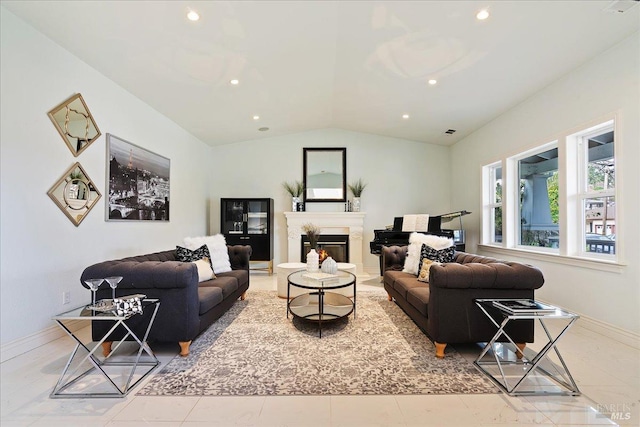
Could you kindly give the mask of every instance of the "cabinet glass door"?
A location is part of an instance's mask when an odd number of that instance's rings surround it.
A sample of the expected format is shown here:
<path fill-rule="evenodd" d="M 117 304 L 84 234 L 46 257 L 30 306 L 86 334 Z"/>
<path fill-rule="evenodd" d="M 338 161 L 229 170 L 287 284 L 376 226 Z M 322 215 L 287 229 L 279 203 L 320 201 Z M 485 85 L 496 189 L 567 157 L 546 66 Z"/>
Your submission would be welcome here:
<path fill-rule="evenodd" d="M 268 234 L 268 219 L 269 205 L 268 200 L 258 200 L 254 201 L 248 201 L 247 218 L 247 234 Z"/>
<path fill-rule="evenodd" d="M 226 201 L 225 204 L 224 211 L 223 228 L 222 233 L 227 234 L 243 234 L 244 230 L 245 214 L 245 209 L 244 202 L 240 201 Z"/>

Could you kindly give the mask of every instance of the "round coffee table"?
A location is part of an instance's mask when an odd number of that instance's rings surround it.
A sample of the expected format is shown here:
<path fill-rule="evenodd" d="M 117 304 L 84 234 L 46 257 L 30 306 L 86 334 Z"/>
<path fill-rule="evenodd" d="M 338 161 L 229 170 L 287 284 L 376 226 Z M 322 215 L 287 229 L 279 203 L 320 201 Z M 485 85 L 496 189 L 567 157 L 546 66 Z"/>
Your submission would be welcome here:
<path fill-rule="evenodd" d="M 301 270 L 290 274 L 287 279 L 288 283 L 287 290 L 287 319 L 290 312 L 294 317 L 319 323 L 319 336 L 322 337 L 322 323 L 342 319 L 353 313 L 355 318 L 356 296 L 356 276 L 350 272 L 338 270 L 334 277 L 325 280 L 318 277 L 323 275 L 319 272 L 311 273 L 305 270 Z M 353 300 L 343 295 L 330 291 L 353 286 Z M 292 286 L 298 288 L 305 289 L 309 291 L 292 299 L 289 298 Z"/>

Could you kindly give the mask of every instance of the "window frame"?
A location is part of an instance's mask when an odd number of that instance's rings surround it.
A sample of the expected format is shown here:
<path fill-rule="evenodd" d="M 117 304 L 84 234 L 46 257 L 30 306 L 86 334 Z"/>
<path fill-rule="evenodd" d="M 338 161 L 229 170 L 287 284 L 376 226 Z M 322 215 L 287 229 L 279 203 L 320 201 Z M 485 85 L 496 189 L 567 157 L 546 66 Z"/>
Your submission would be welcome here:
<path fill-rule="evenodd" d="M 573 139 L 573 142 L 576 147 L 578 160 L 576 170 L 577 176 L 577 192 L 576 197 L 578 206 L 576 210 L 578 215 L 576 219 L 581 226 L 577 237 L 579 242 L 576 246 L 576 252 L 578 256 L 588 258 L 597 258 L 608 259 L 615 258 L 618 251 L 618 241 L 616 241 L 616 254 L 611 254 L 586 251 L 586 225 L 585 206 L 588 199 L 598 199 L 608 197 L 613 197 L 617 205 L 617 185 L 612 188 L 600 190 L 589 190 L 588 167 L 589 163 L 588 140 L 593 137 L 612 130 L 614 136 L 613 147 L 613 159 L 616 170 L 616 177 L 618 174 L 618 164 L 616 150 L 616 137 L 615 120 L 611 119 L 600 124 L 596 125 L 575 133 L 566 137 L 569 141 Z M 616 217 L 615 222 L 617 231 L 618 225 L 618 218 Z M 616 233 L 616 237 L 620 234 Z"/>
<path fill-rule="evenodd" d="M 513 223 L 515 224 L 514 247 L 524 249 L 556 254 L 560 252 L 560 247 L 556 248 L 527 245 L 522 244 L 522 228 L 520 222 L 522 216 L 520 206 L 520 161 L 528 157 L 558 148 L 558 157 L 560 151 L 559 140 L 555 139 L 553 140 L 508 158 L 506 162 L 513 162 L 513 169 L 515 172 L 514 181 L 510 182 L 512 190 L 510 194 L 512 198 L 512 204 L 511 202 Z M 560 163 L 558 159 L 558 173 L 560 173 Z M 562 238 L 560 237 L 558 242 L 561 244 Z M 561 236 L 559 223 L 559 237 Z M 508 179 L 511 180 L 510 176 Z"/>
<path fill-rule="evenodd" d="M 483 167 L 483 188 L 485 192 L 483 195 L 483 213 L 488 219 L 483 229 L 483 239 L 487 244 L 499 246 L 504 246 L 505 242 L 504 227 L 504 209 L 503 204 L 505 188 L 503 178 L 499 179 L 502 181 L 502 194 L 500 203 L 496 201 L 495 192 L 497 182 L 495 173 L 497 169 L 501 169 L 501 174 L 504 178 L 504 166 L 502 160 Z M 502 242 L 495 241 L 495 208 L 502 208 Z"/>
<path fill-rule="evenodd" d="M 621 144 L 617 127 L 619 122 L 615 112 L 567 131 L 559 132 L 556 138 L 548 138 L 546 142 L 490 162 L 482 167 L 482 221 L 480 246 L 496 253 L 523 252 L 557 262 L 584 266 L 588 268 L 599 268 L 605 264 L 615 268 L 623 264 L 623 225 L 619 218 L 623 208 L 621 194 L 621 183 L 619 179 L 622 175 Z M 519 189 L 520 177 L 518 163 L 522 159 L 554 148 L 558 148 L 558 219 L 559 243 L 558 248 L 539 247 L 519 244 L 521 231 L 520 222 Z M 615 203 L 615 231 L 616 237 L 615 254 L 588 252 L 585 245 L 586 239 L 585 232 L 586 226 L 584 200 L 613 196 Z M 588 164 L 588 138 L 610 131 L 614 132 L 613 157 L 616 181 L 613 188 L 589 191 L 587 174 Z M 502 166 L 502 202 L 503 228 L 502 243 L 493 241 L 492 229 L 494 201 L 492 191 L 495 185 L 491 175 L 493 168 Z"/>

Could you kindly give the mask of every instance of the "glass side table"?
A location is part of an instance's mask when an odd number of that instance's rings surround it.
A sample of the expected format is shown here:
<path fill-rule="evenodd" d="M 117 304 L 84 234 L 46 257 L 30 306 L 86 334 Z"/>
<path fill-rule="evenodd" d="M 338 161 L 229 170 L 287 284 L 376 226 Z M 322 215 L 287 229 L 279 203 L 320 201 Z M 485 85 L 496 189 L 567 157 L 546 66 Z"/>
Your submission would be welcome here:
<path fill-rule="evenodd" d="M 577 320 L 580 316 L 553 306 L 550 310 L 515 312 L 495 305 L 495 303 L 519 301 L 527 299 L 476 299 L 475 303 L 498 329 L 492 339 L 487 343 L 473 364 L 502 390 L 511 396 L 528 395 L 566 395 L 577 396 L 581 394 L 568 368 L 557 347 L 557 342 Z M 506 324 L 523 320 L 538 320 L 547 337 L 547 343 L 537 352 L 528 348 L 520 348 L 505 331 Z M 560 332 L 554 336 L 546 323 L 552 320 L 564 322 Z M 496 342 L 502 337 L 509 342 Z M 555 354 L 554 361 L 549 357 Z"/>
<path fill-rule="evenodd" d="M 144 337 L 138 337 L 125 321 L 137 315 L 132 313 L 120 315 L 110 311 L 106 312 L 96 311 L 84 306 L 57 315 L 52 318 L 76 343 L 75 348 L 71 353 L 58 381 L 50 395 L 51 398 L 69 397 L 73 398 L 96 397 L 123 397 L 158 366 L 160 362 L 146 344 L 146 340 L 152 326 L 160 304 L 160 299 L 142 299 L 142 313 L 152 310 L 149 322 L 145 329 Z M 101 321 L 110 322 L 114 324 L 101 339 L 90 349 L 90 343 L 85 343 L 66 325 L 73 321 Z M 98 355 L 99 350 L 112 332 L 116 330 L 121 325 L 126 332 L 122 339 L 116 343 L 113 349 L 106 357 L 102 358 Z M 116 352 L 130 336 L 135 346 L 135 354 L 121 355 Z"/>

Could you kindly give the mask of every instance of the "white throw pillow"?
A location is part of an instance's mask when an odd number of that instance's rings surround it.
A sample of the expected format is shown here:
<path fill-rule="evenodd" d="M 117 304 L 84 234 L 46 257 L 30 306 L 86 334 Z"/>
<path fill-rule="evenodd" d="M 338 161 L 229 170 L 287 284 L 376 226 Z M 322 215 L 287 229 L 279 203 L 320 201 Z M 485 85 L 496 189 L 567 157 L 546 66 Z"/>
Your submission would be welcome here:
<path fill-rule="evenodd" d="M 193 250 L 198 248 L 204 244 L 208 247 L 211 258 L 211 263 L 215 274 L 231 271 L 231 267 L 225 237 L 221 234 L 210 236 L 186 237 L 183 243 L 186 248 Z"/>
<path fill-rule="evenodd" d="M 193 262 L 196 266 L 198 271 L 199 282 L 201 282 L 216 278 L 212 269 L 208 258 L 204 258 Z"/>
<path fill-rule="evenodd" d="M 434 235 L 429 235 L 415 232 L 410 235 L 407 255 L 405 261 L 403 271 L 411 274 L 418 275 L 418 271 L 420 260 L 422 244 L 426 244 L 431 247 L 437 250 L 445 249 L 453 245 L 453 239 Z"/>

